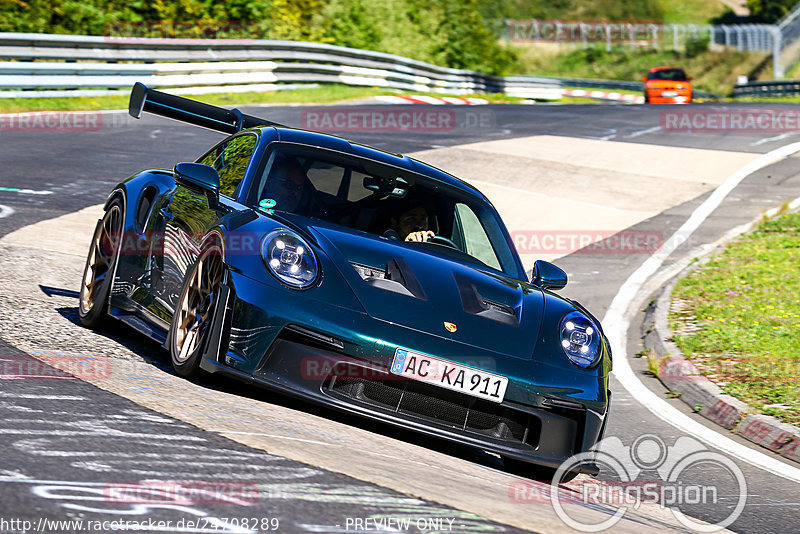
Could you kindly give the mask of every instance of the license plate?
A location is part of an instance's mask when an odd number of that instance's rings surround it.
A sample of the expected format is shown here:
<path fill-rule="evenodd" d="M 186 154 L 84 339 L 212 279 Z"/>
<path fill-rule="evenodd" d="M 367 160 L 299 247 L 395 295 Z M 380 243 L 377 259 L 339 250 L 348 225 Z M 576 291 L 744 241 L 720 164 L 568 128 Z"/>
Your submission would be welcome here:
<path fill-rule="evenodd" d="M 508 382 L 507 377 L 490 373 L 431 356 L 398 348 L 395 353 L 391 368 L 392 373 L 490 401 L 499 403 L 503 400 Z"/>
<path fill-rule="evenodd" d="M 662 94 L 663 97 L 673 97 L 677 96 L 677 92 L 673 91 L 666 91 L 662 92 Z"/>

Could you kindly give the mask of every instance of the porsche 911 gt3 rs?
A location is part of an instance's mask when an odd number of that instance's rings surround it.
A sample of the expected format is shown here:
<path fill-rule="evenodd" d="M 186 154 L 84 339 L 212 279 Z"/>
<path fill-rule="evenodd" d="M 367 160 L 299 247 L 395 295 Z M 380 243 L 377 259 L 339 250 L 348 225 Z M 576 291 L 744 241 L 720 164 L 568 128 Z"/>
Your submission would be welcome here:
<path fill-rule="evenodd" d="M 155 91 L 137 83 L 132 93 L 130 113 L 138 118 L 144 110 L 230 134 L 192 162 L 178 162 L 173 170 L 147 169 L 118 184 L 110 193 L 92 240 L 80 291 L 80 317 L 85 325 L 96 328 L 113 317 L 164 344 L 177 374 L 218 373 L 414 431 L 490 451 L 538 476 L 551 474 L 567 457 L 589 450 L 601 437 L 609 405 L 610 350 L 600 324 L 582 305 L 553 293 L 568 283 L 565 272 L 551 264 L 537 260 L 529 280 L 498 212 L 480 191 L 447 173 L 410 158 L 385 152 L 330 135 L 285 127 L 255 117 Z M 596 467 L 586 464 L 581 471 L 596 474 Z"/>

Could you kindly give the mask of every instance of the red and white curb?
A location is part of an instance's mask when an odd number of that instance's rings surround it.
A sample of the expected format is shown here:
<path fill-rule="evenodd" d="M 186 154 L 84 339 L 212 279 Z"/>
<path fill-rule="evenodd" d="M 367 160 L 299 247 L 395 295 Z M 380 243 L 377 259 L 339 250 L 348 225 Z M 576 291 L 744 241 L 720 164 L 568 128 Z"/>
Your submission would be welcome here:
<path fill-rule="evenodd" d="M 648 332 L 645 336 L 645 345 L 654 350 L 661 363 L 658 378 L 667 388 L 680 394 L 680 399 L 702 416 L 739 435 L 788 459 L 800 462 L 800 431 L 791 425 L 781 422 L 774 417 L 757 414 L 745 403 L 723 392 L 721 388 L 700 373 L 693 363 L 685 358 L 675 344 L 670 341 L 672 334 L 667 325 L 667 316 L 674 280 L 662 293 L 655 304 L 655 308 L 650 310 L 644 324 Z"/>
<path fill-rule="evenodd" d="M 374 97 L 377 101 L 393 104 L 414 104 L 445 105 L 449 104 L 454 105 L 483 105 L 491 103 L 488 100 L 480 98 L 452 97 L 437 97 L 421 95 L 405 95 L 401 96 L 382 95 Z"/>
<path fill-rule="evenodd" d="M 581 97 L 585 97 L 606 100 L 620 101 L 639 104 L 644 103 L 644 97 L 640 95 L 626 94 L 615 92 L 598 91 L 594 90 L 570 89 L 564 89 L 563 92 L 564 96 Z"/>
<path fill-rule="evenodd" d="M 752 442 L 770 450 L 787 459 L 800 463 L 800 430 L 773 417 L 759 414 L 745 403 L 727 394 L 716 384 L 703 375 L 691 361 L 687 360 L 672 339 L 673 335 L 668 323 L 668 316 L 673 288 L 680 277 L 685 276 L 689 272 L 687 267 L 664 288 L 652 307 L 648 308 L 642 328 L 645 347 L 653 350 L 660 362 L 658 378 L 668 389 L 680 393 L 680 399 L 702 416 Z M 757 221 L 733 229 L 697 257 L 706 258 L 717 249 L 756 225 Z M 789 203 L 789 211 L 800 209 L 800 197 Z M 765 217 L 775 217 L 779 212 L 778 207 L 766 212 Z"/>

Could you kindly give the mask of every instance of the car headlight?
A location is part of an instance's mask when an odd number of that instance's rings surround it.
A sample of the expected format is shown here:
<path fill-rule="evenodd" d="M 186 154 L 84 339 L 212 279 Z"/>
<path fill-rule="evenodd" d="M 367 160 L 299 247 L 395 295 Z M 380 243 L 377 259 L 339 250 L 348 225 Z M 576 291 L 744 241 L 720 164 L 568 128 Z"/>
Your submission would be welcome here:
<path fill-rule="evenodd" d="M 597 328 L 592 321 L 579 312 L 575 311 L 567 314 L 562 318 L 560 326 L 560 342 L 565 355 L 576 365 L 582 368 L 588 368 L 596 363 L 601 353 L 600 349 L 601 335 Z"/>
<path fill-rule="evenodd" d="M 314 252 L 302 238 L 287 229 L 279 229 L 271 232 L 264 237 L 261 244 L 261 252 L 262 258 L 269 270 L 279 281 L 296 289 L 306 288 L 313 284 L 318 274 L 318 264 Z"/>

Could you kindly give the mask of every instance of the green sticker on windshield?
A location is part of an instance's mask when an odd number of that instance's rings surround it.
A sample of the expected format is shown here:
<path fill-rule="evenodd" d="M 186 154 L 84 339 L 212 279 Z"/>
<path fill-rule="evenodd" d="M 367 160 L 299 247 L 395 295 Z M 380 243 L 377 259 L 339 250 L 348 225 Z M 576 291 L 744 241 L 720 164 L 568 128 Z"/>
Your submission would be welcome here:
<path fill-rule="evenodd" d="M 273 199 L 269 198 L 260 201 L 259 206 L 261 210 L 271 214 L 273 212 L 272 208 L 274 208 L 278 203 Z"/>

